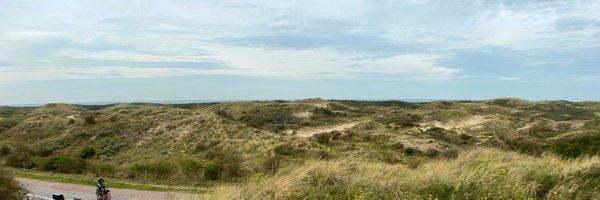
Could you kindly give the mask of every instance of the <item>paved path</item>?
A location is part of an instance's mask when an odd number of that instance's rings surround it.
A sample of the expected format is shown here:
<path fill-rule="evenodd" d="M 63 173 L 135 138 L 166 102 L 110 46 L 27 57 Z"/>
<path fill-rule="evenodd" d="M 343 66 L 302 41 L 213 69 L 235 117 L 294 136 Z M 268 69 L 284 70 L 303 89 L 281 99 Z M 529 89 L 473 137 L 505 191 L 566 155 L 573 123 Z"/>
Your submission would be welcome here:
<path fill-rule="evenodd" d="M 95 200 L 96 198 L 95 194 L 96 188 L 92 186 L 86 186 L 71 184 L 51 182 L 21 178 L 16 178 L 16 180 L 28 189 L 32 193 L 39 196 L 51 197 L 53 193 L 60 193 L 64 195 L 66 200 L 67 199 L 79 198 L 83 200 Z M 160 192 L 123 189 L 117 189 L 109 188 L 111 192 L 112 200 L 164 200 L 177 198 L 178 199 L 199 199 L 200 195 L 177 193 Z"/>

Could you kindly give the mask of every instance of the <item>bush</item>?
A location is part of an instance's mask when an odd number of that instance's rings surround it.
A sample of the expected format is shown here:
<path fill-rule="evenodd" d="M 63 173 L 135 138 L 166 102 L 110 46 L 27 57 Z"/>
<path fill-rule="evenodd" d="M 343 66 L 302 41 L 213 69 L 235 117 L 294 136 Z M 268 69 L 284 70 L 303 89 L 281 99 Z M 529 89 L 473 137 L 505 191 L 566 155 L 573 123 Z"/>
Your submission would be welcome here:
<path fill-rule="evenodd" d="M 86 167 L 86 163 L 85 160 L 78 158 L 67 156 L 61 155 L 59 156 L 54 156 L 49 158 L 42 164 L 41 169 L 45 171 L 50 171 L 62 173 L 76 174 L 81 174 Z"/>
<path fill-rule="evenodd" d="M 90 125 L 95 124 L 96 120 L 94 116 L 90 115 L 89 115 L 85 117 L 84 120 L 83 124 L 86 125 Z"/>
<path fill-rule="evenodd" d="M 405 148 L 404 151 L 405 154 L 410 156 L 413 155 L 414 155 L 419 151 L 411 147 L 407 147 L 409 148 Z"/>
<path fill-rule="evenodd" d="M 0 146 L 0 157 L 2 157 L 7 156 L 10 152 L 10 148 L 8 146 L 4 145 L 2 146 Z"/>
<path fill-rule="evenodd" d="M 176 166 L 173 164 L 169 162 L 163 161 L 153 161 L 155 162 L 145 163 L 135 163 L 130 169 L 135 175 L 137 177 L 142 177 L 143 175 L 144 179 L 146 179 L 148 175 L 153 178 L 158 179 L 166 179 L 172 177 L 172 176 L 176 171 Z"/>
<path fill-rule="evenodd" d="M 81 158 L 86 159 L 91 158 L 96 155 L 96 150 L 93 146 L 89 145 L 86 145 L 80 149 L 79 154 Z"/>
<path fill-rule="evenodd" d="M 211 162 L 206 165 L 204 172 L 204 176 L 210 180 L 217 180 L 221 175 L 222 171 L 222 167 L 220 164 Z"/>
<path fill-rule="evenodd" d="M 109 137 L 109 138 L 104 139 L 103 141 L 98 144 L 98 154 L 101 155 L 112 156 L 117 154 L 122 148 L 126 146 L 126 142 L 123 141 L 119 139 L 114 139 Z"/>
<path fill-rule="evenodd" d="M 22 200 L 26 194 L 27 192 L 13 177 L 11 174 L 6 171 L 2 169 L 0 169 L 0 195 L 1 199 L 8 200 Z"/>
<path fill-rule="evenodd" d="M 186 179 L 197 179 L 201 178 L 204 167 L 202 163 L 195 160 L 189 159 L 183 159 L 178 162 L 179 167 L 181 171 L 185 178 Z"/>
<path fill-rule="evenodd" d="M 22 146 L 12 151 L 6 156 L 4 158 L 5 161 L 8 166 L 22 168 L 29 169 L 35 167 L 35 164 L 32 158 L 31 151 L 27 148 Z"/>

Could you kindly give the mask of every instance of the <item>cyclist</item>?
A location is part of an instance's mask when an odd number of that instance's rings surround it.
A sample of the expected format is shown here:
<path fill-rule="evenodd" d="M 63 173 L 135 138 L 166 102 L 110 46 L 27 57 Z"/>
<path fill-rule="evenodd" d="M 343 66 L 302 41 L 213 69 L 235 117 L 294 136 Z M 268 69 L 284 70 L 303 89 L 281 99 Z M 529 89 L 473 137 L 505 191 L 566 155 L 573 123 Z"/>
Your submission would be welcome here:
<path fill-rule="evenodd" d="M 103 194 L 106 189 L 106 187 L 104 179 L 101 177 L 99 177 L 96 183 L 97 189 L 96 194 L 99 196 Z"/>

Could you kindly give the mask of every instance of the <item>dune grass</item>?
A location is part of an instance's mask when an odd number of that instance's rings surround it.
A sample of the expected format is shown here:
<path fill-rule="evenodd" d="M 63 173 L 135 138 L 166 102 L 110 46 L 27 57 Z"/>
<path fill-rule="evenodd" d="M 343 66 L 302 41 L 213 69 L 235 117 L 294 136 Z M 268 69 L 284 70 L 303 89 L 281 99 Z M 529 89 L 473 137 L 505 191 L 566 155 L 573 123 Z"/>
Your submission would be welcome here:
<path fill-rule="evenodd" d="M 600 157 L 587 157 L 565 160 L 553 155 L 546 155 L 536 157 L 489 148 L 479 148 L 462 151 L 456 159 L 435 160 L 412 169 L 404 165 L 393 165 L 382 163 L 370 163 L 347 160 L 323 161 L 309 161 L 299 166 L 288 167 L 272 176 L 257 174 L 243 184 L 222 186 L 209 195 L 209 199 L 600 199 Z"/>

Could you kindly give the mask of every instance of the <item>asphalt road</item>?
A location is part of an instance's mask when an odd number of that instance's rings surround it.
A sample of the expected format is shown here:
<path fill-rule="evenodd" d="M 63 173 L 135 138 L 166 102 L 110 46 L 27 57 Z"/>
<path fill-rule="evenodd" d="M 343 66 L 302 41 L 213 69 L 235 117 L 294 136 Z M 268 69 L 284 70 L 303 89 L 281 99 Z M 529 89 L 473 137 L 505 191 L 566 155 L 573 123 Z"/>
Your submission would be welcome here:
<path fill-rule="evenodd" d="M 96 188 L 92 186 L 86 186 L 71 184 L 51 182 L 21 178 L 16 178 L 16 180 L 28 189 L 33 194 L 45 197 L 52 197 L 52 195 L 57 193 L 62 194 L 68 199 L 79 198 L 83 200 L 96 200 L 96 196 L 95 194 Z M 147 191 L 124 189 L 115 189 L 111 188 L 109 183 L 109 188 L 113 200 L 163 200 L 172 199 L 176 197 L 179 199 L 197 199 L 198 197 L 192 194 L 168 193 L 164 192 Z"/>

